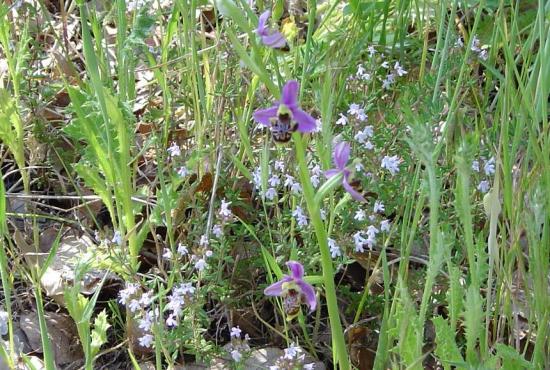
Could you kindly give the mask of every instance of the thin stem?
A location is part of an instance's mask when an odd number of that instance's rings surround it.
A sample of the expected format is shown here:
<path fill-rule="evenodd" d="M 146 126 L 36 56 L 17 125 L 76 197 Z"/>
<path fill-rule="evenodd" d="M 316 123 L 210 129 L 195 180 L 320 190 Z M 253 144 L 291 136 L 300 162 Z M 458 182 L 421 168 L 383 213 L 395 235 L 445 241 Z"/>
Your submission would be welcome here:
<path fill-rule="evenodd" d="M 350 369 L 350 363 L 344 338 L 339 312 L 334 281 L 334 272 L 329 248 L 327 238 L 327 234 L 324 223 L 321 218 L 320 208 L 320 204 L 315 201 L 315 191 L 311 182 L 306 160 L 306 152 L 303 140 L 299 133 L 294 133 L 293 138 L 298 162 L 302 188 L 311 220 L 314 227 L 321 255 L 321 260 L 323 277 L 332 338 L 335 368 L 338 364 L 340 369 L 345 370 Z"/>

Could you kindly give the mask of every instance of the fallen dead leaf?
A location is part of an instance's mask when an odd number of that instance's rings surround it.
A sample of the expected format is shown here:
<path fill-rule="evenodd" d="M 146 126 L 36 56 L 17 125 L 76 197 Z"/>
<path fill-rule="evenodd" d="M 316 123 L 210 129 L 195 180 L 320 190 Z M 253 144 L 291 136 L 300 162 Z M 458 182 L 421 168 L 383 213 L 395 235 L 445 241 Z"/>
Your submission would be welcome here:
<path fill-rule="evenodd" d="M 55 363 L 59 366 L 77 361 L 83 359 L 83 353 L 81 345 L 77 335 L 76 327 L 73 321 L 69 316 L 52 312 L 45 312 L 45 318 L 48 330 L 48 336 L 54 353 Z M 40 332 L 38 316 L 35 311 L 30 313 L 22 314 L 20 320 L 20 326 L 27 337 L 31 349 L 36 352 L 43 353 Z"/>

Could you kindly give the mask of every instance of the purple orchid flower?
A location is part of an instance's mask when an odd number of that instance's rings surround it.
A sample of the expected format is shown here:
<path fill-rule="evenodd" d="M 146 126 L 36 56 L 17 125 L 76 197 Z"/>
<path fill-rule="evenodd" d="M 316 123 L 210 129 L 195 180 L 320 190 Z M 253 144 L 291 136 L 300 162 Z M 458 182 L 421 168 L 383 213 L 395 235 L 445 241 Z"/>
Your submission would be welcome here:
<path fill-rule="evenodd" d="M 311 115 L 300 109 L 297 99 L 299 88 L 299 83 L 294 80 L 290 80 L 284 86 L 282 90 L 282 95 L 280 101 L 276 101 L 272 107 L 265 109 L 261 109 L 254 112 L 254 119 L 266 127 L 270 127 L 275 139 L 275 134 L 281 135 L 290 133 L 296 130 L 303 133 L 314 131 L 316 128 L 316 121 Z"/>
<path fill-rule="evenodd" d="M 269 47 L 274 48 L 280 48 L 286 46 L 286 40 L 280 32 L 275 30 L 269 29 L 267 25 L 267 21 L 271 14 L 270 10 L 266 10 L 265 12 L 260 15 L 258 25 L 256 32 L 260 37 L 263 44 Z"/>
<path fill-rule="evenodd" d="M 325 177 L 330 178 L 339 174 L 343 174 L 342 183 L 345 190 L 356 200 L 363 202 L 366 201 L 364 197 L 350 185 L 349 180 L 351 172 L 346 166 L 349 159 L 350 153 L 350 147 L 349 143 L 342 141 L 335 146 L 333 153 L 333 161 L 336 167 L 332 169 L 325 171 Z"/>
<path fill-rule="evenodd" d="M 289 316 L 290 319 L 297 315 L 300 309 L 301 304 L 304 303 L 309 307 L 311 313 L 316 309 L 317 302 L 314 288 L 303 280 L 304 272 L 304 268 L 299 262 L 293 261 L 288 261 L 286 264 L 290 271 L 290 275 L 284 275 L 281 280 L 271 285 L 264 290 L 264 294 L 268 296 L 279 296 L 283 298 L 283 304 L 286 312 Z"/>

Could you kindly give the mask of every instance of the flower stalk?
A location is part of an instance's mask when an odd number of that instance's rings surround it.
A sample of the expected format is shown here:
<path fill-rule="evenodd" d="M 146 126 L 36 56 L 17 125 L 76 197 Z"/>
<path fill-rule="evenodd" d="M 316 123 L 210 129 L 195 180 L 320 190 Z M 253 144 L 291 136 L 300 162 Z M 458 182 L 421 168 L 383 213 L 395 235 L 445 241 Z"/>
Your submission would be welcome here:
<path fill-rule="evenodd" d="M 334 364 L 343 370 L 350 370 L 350 364 L 340 318 L 334 281 L 334 274 L 333 265 L 328 244 L 328 238 L 324 223 L 321 218 L 320 203 L 315 198 L 315 191 L 310 179 L 310 176 L 306 160 L 306 151 L 301 133 L 293 133 L 296 155 L 298 162 L 300 178 L 304 196 L 310 216 L 317 238 L 321 256 L 322 271 L 323 279 L 331 330 Z"/>

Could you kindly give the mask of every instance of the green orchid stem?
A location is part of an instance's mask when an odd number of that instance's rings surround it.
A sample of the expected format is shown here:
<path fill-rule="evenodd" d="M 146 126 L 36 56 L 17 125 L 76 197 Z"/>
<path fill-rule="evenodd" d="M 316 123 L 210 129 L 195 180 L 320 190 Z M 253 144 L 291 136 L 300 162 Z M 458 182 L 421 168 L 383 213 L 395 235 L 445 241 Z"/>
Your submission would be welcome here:
<path fill-rule="evenodd" d="M 307 165 L 306 158 L 306 151 L 302 136 L 298 133 L 294 133 L 293 138 L 296 155 L 298 161 L 301 183 L 311 221 L 314 227 L 320 249 L 323 278 L 331 331 L 335 369 L 337 365 L 343 370 L 350 370 L 350 363 L 339 314 L 339 310 L 338 306 L 334 281 L 334 270 L 327 239 L 327 234 L 324 223 L 321 218 L 320 206 L 320 202 L 316 200 L 315 191 L 311 182 L 310 175 Z"/>

